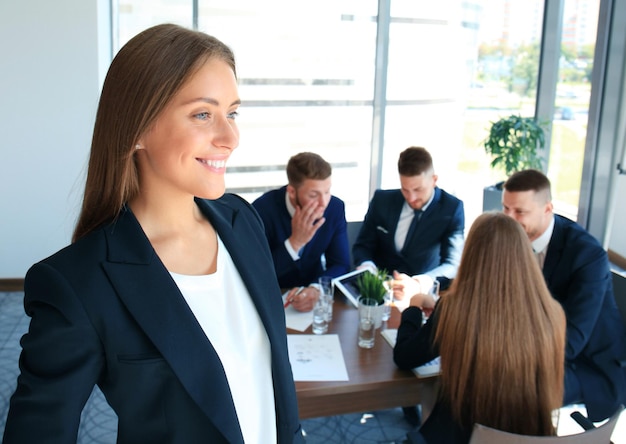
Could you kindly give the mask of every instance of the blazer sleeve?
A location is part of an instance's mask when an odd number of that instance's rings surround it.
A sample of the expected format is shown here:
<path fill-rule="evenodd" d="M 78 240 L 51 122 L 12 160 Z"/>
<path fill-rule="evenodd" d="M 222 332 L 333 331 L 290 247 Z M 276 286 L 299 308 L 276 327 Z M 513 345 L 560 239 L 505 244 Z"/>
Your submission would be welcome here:
<path fill-rule="evenodd" d="M 4 444 L 34 442 L 61 443 L 76 442 L 81 412 L 97 381 L 104 364 L 104 355 L 97 335 L 73 290 L 56 270 L 43 262 L 31 267 L 25 278 L 25 311 L 31 319 L 28 333 L 21 340 L 20 373 L 17 388 L 11 399 L 3 440 Z"/>
<path fill-rule="evenodd" d="M 563 307 L 567 321 L 567 329 L 566 360 L 572 361 L 581 353 L 588 343 L 597 322 L 603 322 L 599 319 L 604 303 L 604 298 L 610 295 L 610 274 L 606 252 L 601 247 L 577 243 L 579 244 L 569 245 L 562 254 L 575 258 L 571 264 L 571 269 L 567 271 L 569 278 L 564 288 L 558 291 L 557 298 Z"/>
<path fill-rule="evenodd" d="M 422 312 L 419 308 L 411 306 L 404 310 L 401 317 L 401 323 L 398 329 L 396 344 L 393 351 L 394 361 L 399 368 L 406 369 L 411 369 L 424 364 L 430 361 L 439 355 L 439 351 L 433 344 L 434 335 L 438 314 L 437 305 L 433 313 L 426 322 L 422 326 Z"/>
<path fill-rule="evenodd" d="M 326 270 L 324 274 L 330 276 L 335 277 L 340 276 L 346 273 L 350 270 L 350 261 L 348 240 L 347 233 L 347 224 L 345 214 L 345 205 L 339 198 L 333 199 L 336 203 L 333 207 L 333 223 L 331 239 L 325 252 L 326 264 Z"/>
<path fill-rule="evenodd" d="M 449 224 L 441 243 L 441 261 L 439 266 L 425 273 L 434 279 L 441 277 L 451 280 L 455 278 L 459 266 L 464 244 L 464 207 L 462 201 L 458 200 L 453 212 L 453 216 Z"/>

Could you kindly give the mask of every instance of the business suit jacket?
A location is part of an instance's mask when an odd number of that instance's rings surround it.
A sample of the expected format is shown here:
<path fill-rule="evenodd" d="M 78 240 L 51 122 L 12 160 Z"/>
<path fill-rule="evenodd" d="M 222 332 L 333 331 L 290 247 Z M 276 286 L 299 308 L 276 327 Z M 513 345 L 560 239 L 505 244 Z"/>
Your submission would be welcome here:
<path fill-rule="evenodd" d="M 624 370 L 618 365 L 618 360 L 624 353 L 623 339 L 624 335 L 622 320 L 613 296 L 612 281 L 607 254 L 595 238 L 577 224 L 559 215 L 555 215 L 554 230 L 548 246 L 543 269 L 543 273 L 548 287 L 553 297 L 561 303 L 567 319 L 566 363 L 579 379 L 588 414 L 592 421 L 599 421 L 608 417 L 615 412 L 620 403 L 626 403 L 626 383 L 624 379 Z"/>
<path fill-rule="evenodd" d="M 291 288 L 297 286 L 306 286 L 317 281 L 321 275 L 335 277 L 348 273 L 350 267 L 349 250 L 347 234 L 347 224 L 345 216 L 345 204 L 338 198 L 332 195 L 324 214 L 325 222 L 301 251 L 299 260 L 294 261 L 284 245 L 285 240 L 291 235 L 291 217 L 285 204 L 286 186 L 267 192 L 253 202 L 254 206 L 263 220 L 266 234 L 269 243 L 275 269 L 281 288 Z M 326 261 L 325 265 L 320 261 L 323 254 Z"/>
<path fill-rule="evenodd" d="M 76 441 L 80 412 L 96 383 L 118 416 L 118 443 L 244 443 L 226 376 L 218 356 L 168 272 L 156 254 L 131 211 L 125 208 L 115 221 L 93 232 L 31 268 L 25 278 L 25 310 L 32 318 L 28 334 L 23 337 L 18 386 L 12 397 L 3 443 L 67 443 Z M 277 424 L 278 443 L 302 442 L 293 378 L 287 352 L 285 323 L 280 294 L 260 219 L 246 202 L 234 195 L 226 195 L 215 201 L 196 200 L 198 206 L 214 227 L 231 255 L 256 307 L 270 341 Z M 230 334 L 226 324 L 223 333 Z"/>
<path fill-rule="evenodd" d="M 405 200 L 400 190 L 377 190 L 371 201 L 361 229 L 352 250 L 356 266 L 365 261 L 371 260 L 379 267 L 390 271 L 395 270 L 411 275 L 423 274 L 441 267 L 434 277 L 439 278 L 444 289 L 447 285 L 448 281 L 454 277 L 459 264 L 463 245 L 464 213 L 462 201 L 436 186 L 432 202 L 423 214 L 415 232 L 403 252 L 396 249 L 395 236 L 400 216 Z"/>

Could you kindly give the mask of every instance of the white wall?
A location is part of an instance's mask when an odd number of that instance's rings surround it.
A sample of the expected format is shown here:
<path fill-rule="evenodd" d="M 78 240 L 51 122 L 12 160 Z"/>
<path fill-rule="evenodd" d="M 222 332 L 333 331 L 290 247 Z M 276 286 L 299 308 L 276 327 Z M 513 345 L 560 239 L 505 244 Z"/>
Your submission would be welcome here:
<path fill-rule="evenodd" d="M 98 34 L 107 35 L 98 24 L 99 4 L 99 0 L 61 0 L 3 1 L 0 6 L 0 278 L 22 278 L 30 265 L 68 244 L 80 206 L 92 130 L 100 87 L 100 79 Z"/>

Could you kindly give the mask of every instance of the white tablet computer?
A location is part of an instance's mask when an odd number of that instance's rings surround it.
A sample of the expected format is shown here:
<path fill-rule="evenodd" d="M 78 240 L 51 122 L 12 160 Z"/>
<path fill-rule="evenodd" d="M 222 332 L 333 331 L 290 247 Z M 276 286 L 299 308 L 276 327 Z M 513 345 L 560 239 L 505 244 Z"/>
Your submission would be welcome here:
<path fill-rule="evenodd" d="M 365 272 L 372 272 L 367 268 L 363 268 L 365 269 L 355 270 L 343 275 L 333 279 L 333 283 L 346 297 L 355 307 L 358 307 L 358 299 L 360 295 L 357 284 L 357 281 L 360 275 Z"/>

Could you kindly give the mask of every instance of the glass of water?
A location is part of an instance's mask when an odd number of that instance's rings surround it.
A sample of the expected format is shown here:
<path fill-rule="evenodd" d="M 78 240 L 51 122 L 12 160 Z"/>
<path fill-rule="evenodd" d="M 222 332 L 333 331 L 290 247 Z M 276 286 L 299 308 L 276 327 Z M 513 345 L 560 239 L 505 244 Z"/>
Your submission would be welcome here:
<path fill-rule="evenodd" d="M 376 329 L 375 325 L 376 321 L 376 313 L 379 307 L 377 301 L 373 299 L 360 297 L 358 300 L 359 328 L 358 333 L 358 346 L 365 349 L 373 348 L 375 343 L 375 335 Z"/>
<path fill-rule="evenodd" d="M 316 303 L 313 309 L 313 315 L 312 330 L 314 334 L 325 334 L 328 330 L 329 321 L 328 320 L 328 302 L 320 294 L 320 297 Z"/>
<path fill-rule="evenodd" d="M 330 322 L 332 319 L 334 297 L 334 290 L 331 276 L 320 276 L 318 280 L 320 295 L 320 299 L 324 298 L 326 302 L 327 314 L 327 320 Z"/>
<path fill-rule="evenodd" d="M 383 298 L 384 299 L 382 313 L 382 321 L 388 321 L 390 317 L 392 301 L 393 301 L 393 282 L 394 280 L 392 275 L 387 275 L 384 279 L 383 284 L 387 291 Z"/>

